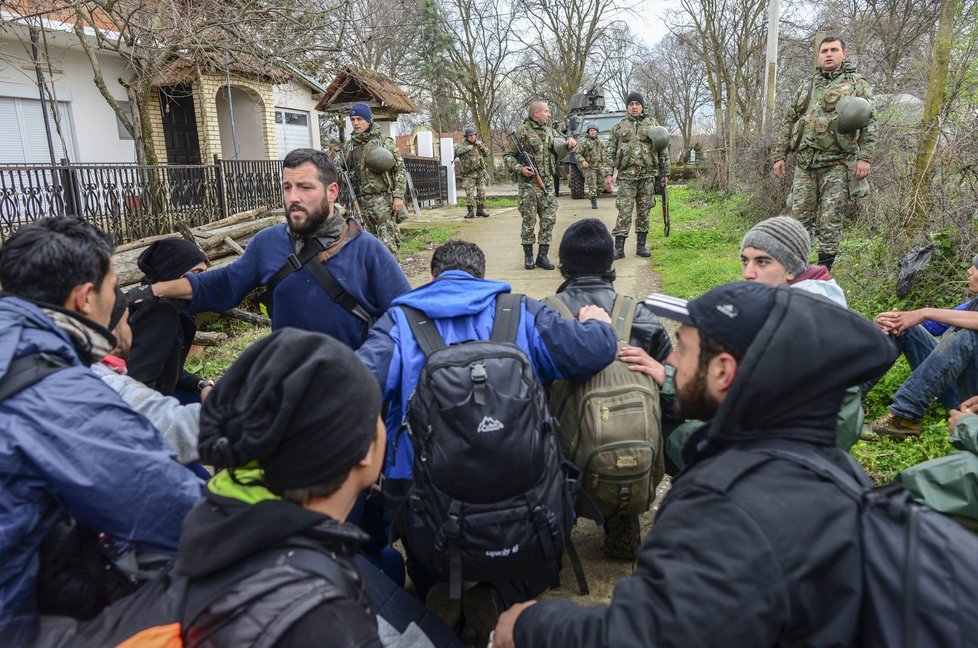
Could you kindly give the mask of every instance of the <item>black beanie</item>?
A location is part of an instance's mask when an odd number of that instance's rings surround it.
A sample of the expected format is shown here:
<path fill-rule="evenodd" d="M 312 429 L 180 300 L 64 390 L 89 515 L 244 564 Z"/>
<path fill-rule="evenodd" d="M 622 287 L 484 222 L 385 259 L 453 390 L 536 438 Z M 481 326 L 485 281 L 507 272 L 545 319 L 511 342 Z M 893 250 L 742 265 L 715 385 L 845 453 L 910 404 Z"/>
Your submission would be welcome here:
<path fill-rule="evenodd" d="M 601 274 L 612 268 L 614 254 L 612 237 L 603 222 L 593 217 L 574 222 L 565 232 L 559 246 L 559 260 L 562 272 L 567 275 Z"/>
<path fill-rule="evenodd" d="M 381 399 L 377 380 L 347 346 L 327 335 L 285 327 L 250 346 L 231 366 L 206 399 L 200 413 L 199 454 L 202 461 L 220 469 L 241 467 L 255 460 L 263 469 L 268 488 L 279 493 L 285 489 L 307 487 L 327 482 L 346 473 L 365 456 L 376 435 Z"/>
<path fill-rule="evenodd" d="M 206 254 L 195 244 L 183 238 L 174 237 L 156 241 L 146 248 L 138 257 L 137 266 L 144 274 L 149 283 L 173 280 L 179 278 L 197 264 L 208 261 Z"/>
<path fill-rule="evenodd" d="M 108 329 L 110 332 L 114 330 L 119 323 L 125 310 L 128 306 L 128 298 L 118 285 L 116 285 L 115 292 L 115 303 L 110 315 Z"/>
<path fill-rule="evenodd" d="M 645 105 L 644 98 L 642 94 L 636 91 L 632 91 L 627 94 L 625 101 L 626 107 L 633 101 L 636 101 L 641 104 L 644 109 Z"/>

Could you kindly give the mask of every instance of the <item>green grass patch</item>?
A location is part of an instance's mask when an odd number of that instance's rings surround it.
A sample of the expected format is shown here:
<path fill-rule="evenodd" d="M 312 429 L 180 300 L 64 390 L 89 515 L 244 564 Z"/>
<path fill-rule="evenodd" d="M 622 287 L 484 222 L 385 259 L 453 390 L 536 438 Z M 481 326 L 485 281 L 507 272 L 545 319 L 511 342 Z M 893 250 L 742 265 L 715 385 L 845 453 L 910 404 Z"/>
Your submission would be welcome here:
<path fill-rule="evenodd" d="M 399 253 L 399 258 L 418 253 L 432 245 L 439 245 L 454 237 L 458 233 L 459 225 L 433 225 L 421 227 L 401 229 L 401 243 Z"/>
<path fill-rule="evenodd" d="M 499 208 L 514 207 L 518 206 L 518 201 L 516 198 L 504 197 L 487 197 L 485 203 L 488 208 Z M 467 202 L 465 198 L 460 197 L 458 200 L 459 207 L 464 208 L 467 206 Z"/>
<path fill-rule="evenodd" d="M 218 380 L 239 355 L 249 346 L 271 333 L 270 328 L 222 318 L 203 327 L 206 330 L 223 330 L 229 333 L 229 340 L 219 346 L 209 347 L 203 347 L 201 352 L 187 358 L 185 369 L 189 372 L 201 375 L 204 379 Z"/>
<path fill-rule="evenodd" d="M 653 210 L 650 243 L 653 248 L 654 269 L 660 274 L 664 292 L 686 298 L 695 297 L 722 283 L 738 280 L 740 276 L 739 243 L 750 224 L 740 213 L 738 198 L 707 193 L 687 187 L 674 187 L 669 189 L 671 230 L 669 238 L 662 235 L 661 208 L 658 204 Z"/>

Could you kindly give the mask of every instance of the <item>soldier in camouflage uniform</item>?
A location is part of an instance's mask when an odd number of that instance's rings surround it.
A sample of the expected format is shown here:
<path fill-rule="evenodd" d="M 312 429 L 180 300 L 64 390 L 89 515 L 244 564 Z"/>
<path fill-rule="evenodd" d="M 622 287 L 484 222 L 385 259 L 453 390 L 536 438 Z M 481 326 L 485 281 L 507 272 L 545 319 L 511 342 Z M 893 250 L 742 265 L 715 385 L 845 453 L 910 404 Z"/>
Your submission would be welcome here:
<path fill-rule="evenodd" d="M 605 146 L 598 136 L 598 129 L 596 125 L 590 123 L 587 128 L 587 136 L 577 145 L 576 154 L 578 165 L 584 178 L 585 186 L 585 193 L 590 199 L 592 209 L 597 209 L 596 199 L 604 177 L 611 174 L 608 158 Z"/>
<path fill-rule="evenodd" d="M 527 118 L 511 135 L 504 159 L 507 168 L 518 176 L 518 194 L 519 208 L 522 218 L 521 238 L 524 254 L 524 267 L 529 270 L 538 267 L 548 270 L 555 268 L 548 256 L 557 207 L 554 185 L 555 159 L 553 152 L 553 138 L 561 136 L 548 123 L 550 111 L 546 101 L 536 100 L 530 104 Z M 540 188 L 534 181 L 535 171 L 518 155 L 514 137 L 530 157 L 544 186 Z M 573 149 L 577 142 L 572 138 L 567 138 L 568 149 Z M 535 261 L 533 255 L 533 245 L 535 241 L 540 243 Z M 535 224 L 539 218 L 539 237 L 535 235 Z"/>
<path fill-rule="evenodd" d="M 384 243 L 394 256 L 398 253 L 400 239 L 396 215 L 404 212 L 404 198 L 406 187 L 406 174 L 403 161 L 393 139 L 383 136 L 380 127 L 373 123 L 371 108 L 364 103 L 354 103 L 350 111 L 350 119 L 354 133 L 335 157 L 334 162 L 338 169 L 348 172 L 358 200 L 366 229 Z M 368 152 L 377 146 L 385 148 L 394 156 L 394 165 L 388 172 L 378 173 L 367 167 L 364 160 Z"/>
<path fill-rule="evenodd" d="M 484 217 L 490 217 L 485 209 L 487 168 L 487 163 L 491 156 L 490 149 L 477 138 L 476 130 L 472 124 L 464 128 L 464 141 L 455 149 L 459 167 L 459 177 L 462 181 L 466 196 L 467 213 L 465 218 Z M 478 210 L 473 212 L 476 205 Z"/>
<path fill-rule="evenodd" d="M 815 74 L 800 86 L 785 111 L 774 156 L 773 173 L 779 178 L 784 177 L 785 159 L 788 153 L 794 152 L 796 165 L 792 189 L 787 202 L 791 215 L 806 225 L 816 243 L 819 264 L 831 268 L 839 249 L 844 215 L 852 199 L 868 195 L 868 178 L 876 143 L 876 118 L 874 109 L 864 127 L 851 134 L 838 133 L 836 107 L 840 98 L 847 95 L 861 97 L 873 104 L 873 93 L 869 84 L 852 63 L 844 59 L 849 55 L 843 40 L 830 35 L 820 42 L 818 57 L 819 67 Z"/>
<path fill-rule="evenodd" d="M 650 222 L 650 211 L 655 205 L 655 179 L 658 174 L 663 185 L 667 184 L 669 172 L 669 155 L 668 146 L 656 151 L 647 135 L 648 129 L 658 125 L 654 118 L 644 112 L 644 97 L 639 92 L 630 92 L 626 98 L 627 116 L 613 127 L 609 138 L 608 157 L 613 167 L 618 170 L 618 191 L 616 203 L 619 212 L 617 222 L 612 232 L 615 237 L 615 259 L 624 258 L 624 244 L 631 228 L 632 214 L 637 210 L 635 229 L 637 241 L 636 254 L 642 257 L 652 256 L 646 245 Z M 606 187 L 611 187 L 610 169 L 605 178 Z"/>

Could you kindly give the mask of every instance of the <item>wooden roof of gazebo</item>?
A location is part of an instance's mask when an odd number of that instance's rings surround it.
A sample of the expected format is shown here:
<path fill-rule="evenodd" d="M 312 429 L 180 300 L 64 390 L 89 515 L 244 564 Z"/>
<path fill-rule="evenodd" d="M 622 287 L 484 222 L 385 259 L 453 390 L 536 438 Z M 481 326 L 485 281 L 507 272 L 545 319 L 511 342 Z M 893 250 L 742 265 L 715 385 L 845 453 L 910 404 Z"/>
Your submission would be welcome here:
<path fill-rule="evenodd" d="M 317 104 L 316 110 L 326 112 L 347 113 L 353 103 L 362 102 L 370 106 L 375 118 L 394 120 L 401 114 L 421 112 L 419 108 L 404 91 L 395 84 L 385 75 L 377 71 L 348 67 L 344 67 L 329 84 L 323 96 Z"/>

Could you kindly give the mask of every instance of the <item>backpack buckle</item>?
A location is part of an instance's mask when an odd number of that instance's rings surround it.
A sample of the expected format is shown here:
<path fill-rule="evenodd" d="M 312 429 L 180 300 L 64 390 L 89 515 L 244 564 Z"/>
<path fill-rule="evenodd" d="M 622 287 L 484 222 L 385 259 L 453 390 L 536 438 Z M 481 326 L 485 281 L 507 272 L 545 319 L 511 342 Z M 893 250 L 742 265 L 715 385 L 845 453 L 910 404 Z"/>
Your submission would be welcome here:
<path fill-rule="evenodd" d="M 294 271 L 298 271 L 302 266 L 302 264 L 294 252 L 287 257 L 288 263 L 293 270 Z"/>
<path fill-rule="evenodd" d="M 471 380 L 475 383 L 482 383 L 487 381 L 488 377 L 484 364 L 480 363 L 471 366 Z"/>

